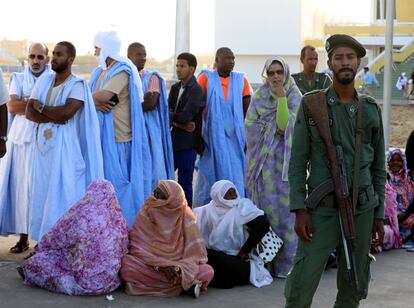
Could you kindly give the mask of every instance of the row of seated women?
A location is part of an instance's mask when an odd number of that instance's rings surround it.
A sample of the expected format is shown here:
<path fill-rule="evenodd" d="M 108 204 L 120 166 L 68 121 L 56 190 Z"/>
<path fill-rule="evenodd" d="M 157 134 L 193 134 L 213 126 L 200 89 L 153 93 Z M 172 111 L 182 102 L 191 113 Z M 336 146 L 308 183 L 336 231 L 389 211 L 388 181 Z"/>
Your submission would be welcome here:
<path fill-rule="evenodd" d="M 384 228 L 385 234 L 382 249 L 388 250 L 394 248 L 405 248 L 409 251 L 414 252 L 414 176 L 413 172 L 407 169 L 405 153 L 399 149 L 393 149 L 388 152 L 387 159 L 387 171 L 386 194 L 385 215 Z"/>
<path fill-rule="evenodd" d="M 200 291 L 206 291 L 208 285 L 225 288 L 252 283 L 258 287 L 270 284 L 272 280 L 261 259 L 250 253 L 269 229 L 269 223 L 263 211 L 259 209 L 248 199 L 240 199 L 234 185 L 228 181 L 220 181 L 214 184 L 211 190 L 212 202 L 194 210 L 196 216 L 187 204 L 184 193 L 180 185 L 174 181 L 166 180 L 160 181 L 152 196 L 146 200 L 133 225 L 129 232 L 111 184 L 102 179 L 91 184 L 82 200 L 76 203 L 36 245 L 34 253 L 18 270 L 27 285 L 39 286 L 48 290 L 73 295 L 98 295 L 111 292 L 123 284 L 128 295 L 173 296 L 185 292 L 198 298 Z"/>

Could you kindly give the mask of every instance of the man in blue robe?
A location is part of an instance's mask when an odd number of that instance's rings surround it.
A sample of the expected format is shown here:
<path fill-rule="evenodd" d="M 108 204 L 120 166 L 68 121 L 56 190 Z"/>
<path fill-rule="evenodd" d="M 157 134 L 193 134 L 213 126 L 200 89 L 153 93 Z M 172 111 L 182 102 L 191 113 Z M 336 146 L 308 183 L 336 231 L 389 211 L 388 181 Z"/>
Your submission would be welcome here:
<path fill-rule="evenodd" d="M 251 88 L 245 74 L 234 71 L 235 59 L 234 54 L 231 49 L 224 47 L 217 50 L 215 60 L 216 69 L 214 71 L 208 70 L 203 70 L 198 78 L 198 82 L 203 89 L 206 96 L 206 106 L 203 112 L 203 124 L 202 135 L 204 143 L 204 149 L 197 166 L 198 170 L 193 203 L 198 206 L 207 204 L 210 200 L 210 188 L 218 180 L 228 180 L 234 183 L 238 190 L 241 198 L 245 196 L 244 175 L 245 156 L 244 152 L 245 144 L 244 117 L 250 102 Z"/>
<path fill-rule="evenodd" d="M 125 218 L 130 226 L 133 222 L 146 197 L 151 194 L 152 173 L 150 166 L 152 166 L 150 153 L 142 108 L 143 96 L 142 84 L 136 66 L 128 59 L 120 55 L 121 42 L 115 31 L 98 32 L 94 39 L 95 53 L 98 58 L 100 66 L 92 72 L 90 85 L 93 92 L 93 97 L 99 118 L 105 178 L 112 182 L 115 189 Z"/>
<path fill-rule="evenodd" d="M 156 189 L 158 180 L 169 179 L 174 179 L 174 166 L 172 144 L 169 123 L 168 103 L 165 82 L 161 75 L 157 72 L 152 72 L 148 70 L 144 69 L 146 61 L 146 51 L 145 46 L 136 41 L 128 46 L 128 57 L 137 68 L 141 79 L 143 88 L 144 100 L 142 104 L 142 108 L 144 113 L 145 124 L 151 153 L 152 163 L 152 189 Z"/>

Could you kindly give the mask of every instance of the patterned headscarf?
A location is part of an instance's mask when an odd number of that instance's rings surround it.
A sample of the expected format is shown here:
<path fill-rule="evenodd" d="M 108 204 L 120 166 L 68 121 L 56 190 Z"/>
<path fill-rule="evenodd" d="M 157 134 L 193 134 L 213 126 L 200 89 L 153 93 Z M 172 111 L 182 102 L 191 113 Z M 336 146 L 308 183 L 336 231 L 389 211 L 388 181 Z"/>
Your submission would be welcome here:
<path fill-rule="evenodd" d="M 176 181 L 168 180 L 158 181 L 158 186 L 167 196 L 166 200 L 158 199 L 152 196 L 147 199 L 137 217 L 130 232 L 130 254 L 142 261 L 147 266 L 157 266 L 161 267 L 174 266 L 178 266 L 181 270 L 182 279 L 181 286 L 175 286 L 170 289 L 166 290 L 164 295 L 170 295 L 178 293 L 181 287 L 185 290 L 189 289 L 195 282 L 195 278 L 199 270 L 199 265 L 207 263 L 207 253 L 202 241 L 192 210 L 188 207 L 184 192 L 180 185 Z M 123 264 L 129 267 L 134 267 L 137 265 L 127 263 L 129 259 Z M 140 274 L 138 267 L 136 275 Z"/>
<path fill-rule="evenodd" d="M 388 151 L 387 156 L 387 168 L 388 174 L 391 179 L 392 182 L 398 183 L 402 178 L 406 177 L 407 171 L 406 155 L 405 154 L 401 149 L 393 149 Z M 403 164 L 402 168 L 397 172 L 393 172 L 390 170 L 388 165 L 394 156 L 398 156 L 402 159 Z"/>
<path fill-rule="evenodd" d="M 406 158 L 405 154 L 399 149 L 391 149 L 387 154 L 387 167 L 389 182 L 391 187 L 396 191 L 398 200 L 398 204 L 400 211 L 405 210 L 414 199 L 414 184 L 410 177 L 409 177 L 407 173 Z M 389 169 L 388 164 L 394 156 L 398 156 L 402 159 L 403 163 L 403 167 L 398 171 L 394 172 Z"/>
<path fill-rule="evenodd" d="M 279 56 L 275 56 L 273 57 L 268 59 L 265 63 L 262 71 L 262 75 L 263 81 L 265 84 L 269 84 L 268 78 L 267 76 L 267 72 L 270 68 L 271 65 L 275 63 L 279 63 L 283 68 L 284 72 L 284 83 L 283 85 L 286 91 L 289 89 L 292 83 L 292 78 L 290 74 L 290 70 L 289 67 L 283 58 Z"/>

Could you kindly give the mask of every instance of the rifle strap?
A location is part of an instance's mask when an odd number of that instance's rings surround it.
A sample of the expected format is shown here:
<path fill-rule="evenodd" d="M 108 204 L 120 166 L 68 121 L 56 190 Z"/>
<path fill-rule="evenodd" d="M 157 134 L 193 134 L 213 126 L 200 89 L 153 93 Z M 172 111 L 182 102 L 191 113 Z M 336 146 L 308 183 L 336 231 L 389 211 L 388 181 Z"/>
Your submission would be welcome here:
<path fill-rule="evenodd" d="M 363 108 L 362 103 L 360 98 L 358 101 L 357 116 L 356 133 L 355 144 L 354 169 L 352 197 L 353 212 L 355 215 L 358 200 L 359 192 L 360 169 L 360 162 L 361 144 L 362 128 Z"/>

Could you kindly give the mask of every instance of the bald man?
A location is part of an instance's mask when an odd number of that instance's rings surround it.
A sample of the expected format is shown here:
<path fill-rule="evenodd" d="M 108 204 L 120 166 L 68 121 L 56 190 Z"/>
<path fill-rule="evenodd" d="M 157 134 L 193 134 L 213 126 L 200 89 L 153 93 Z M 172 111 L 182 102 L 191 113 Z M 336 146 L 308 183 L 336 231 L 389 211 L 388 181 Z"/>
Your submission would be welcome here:
<path fill-rule="evenodd" d="M 10 76 L 9 91 L 10 99 L 7 104 L 8 110 L 13 119 L 10 128 L 8 139 L 8 153 L 2 161 L 0 165 L 0 212 L 2 215 L 0 222 L 0 235 L 16 234 L 20 234 L 20 239 L 10 250 L 11 253 L 21 253 L 25 251 L 29 248 L 28 234 L 28 210 L 29 206 L 28 189 L 28 182 L 32 148 L 34 141 L 35 123 L 26 119 L 25 112 L 27 103 L 35 83 L 38 78 L 44 73 L 50 71 L 48 49 L 46 45 L 39 43 L 33 43 L 29 48 L 28 52 L 27 63 L 22 73 L 15 73 Z"/>
<path fill-rule="evenodd" d="M 144 68 L 145 66 L 147 53 L 144 45 L 138 42 L 134 42 L 128 46 L 128 57 L 137 68 L 142 82 L 144 96 L 142 106 L 145 122 L 146 130 L 150 147 L 152 162 L 151 171 L 152 169 L 152 182 L 151 186 L 152 190 L 156 188 L 158 180 L 169 179 L 175 179 L 173 154 L 170 127 L 168 103 L 168 99 L 166 89 L 165 82 L 161 75 L 157 72 L 150 71 Z"/>
<path fill-rule="evenodd" d="M 217 181 L 226 179 L 233 182 L 239 191 L 240 197 L 244 197 L 244 165 L 245 155 L 244 116 L 250 103 L 251 87 L 244 73 L 234 71 L 235 59 L 234 52 L 230 48 L 225 47 L 217 49 L 215 60 L 215 70 L 203 70 L 198 78 L 198 82 L 206 95 L 206 106 L 203 112 L 203 126 L 202 138 L 205 144 L 204 149 L 200 151 L 200 159 L 197 166 L 198 172 L 193 203 L 198 206 L 207 204 L 210 200 L 210 188 Z"/>

